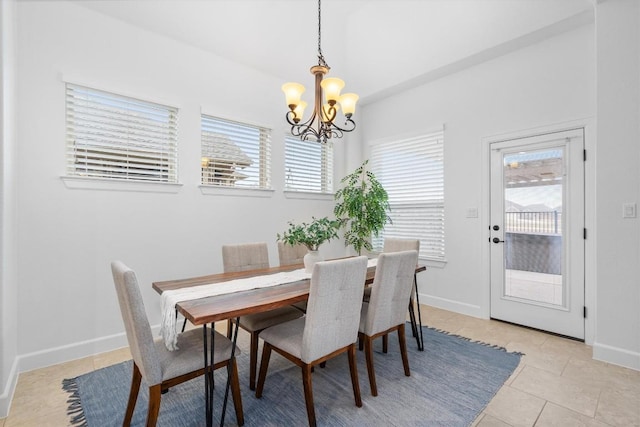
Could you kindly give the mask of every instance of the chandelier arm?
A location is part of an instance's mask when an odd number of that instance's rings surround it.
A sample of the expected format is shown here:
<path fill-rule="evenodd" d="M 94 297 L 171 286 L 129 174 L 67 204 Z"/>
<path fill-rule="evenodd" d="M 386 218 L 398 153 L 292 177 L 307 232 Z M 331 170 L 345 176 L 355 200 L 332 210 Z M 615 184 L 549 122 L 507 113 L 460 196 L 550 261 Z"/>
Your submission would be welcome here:
<path fill-rule="evenodd" d="M 298 122 L 296 122 L 297 116 L 294 111 L 290 111 L 292 110 L 286 112 L 286 121 L 293 126 L 297 126 L 300 120 L 298 118 Z"/>
<path fill-rule="evenodd" d="M 356 126 L 355 122 L 351 119 L 347 117 L 344 127 L 340 127 L 338 126 L 333 122 L 332 121 L 331 126 L 332 130 L 335 129 L 340 131 L 341 132 L 351 132 L 355 130 Z"/>
<path fill-rule="evenodd" d="M 323 108 L 322 114 L 323 122 L 328 123 L 332 123 L 336 117 L 337 113 L 337 109 L 334 105 L 330 105 L 327 111 L 326 112 Z"/>
<path fill-rule="evenodd" d="M 306 121 L 302 123 L 296 123 L 290 119 L 296 116 L 290 112 L 287 113 L 286 118 L 287 122 L 291 125 L 291 134 L 305 140 L 309 140 L 309 135 L 311 135 L 319 142 L 323 139 L 322 136 L 323 133 L 320 125 L 320 131 L 316 130 L 313 125 L 317 119 L 317 114 L 315 110 L 311 117 Z M 326 139 L 323 141 L 326 142 Z"/>

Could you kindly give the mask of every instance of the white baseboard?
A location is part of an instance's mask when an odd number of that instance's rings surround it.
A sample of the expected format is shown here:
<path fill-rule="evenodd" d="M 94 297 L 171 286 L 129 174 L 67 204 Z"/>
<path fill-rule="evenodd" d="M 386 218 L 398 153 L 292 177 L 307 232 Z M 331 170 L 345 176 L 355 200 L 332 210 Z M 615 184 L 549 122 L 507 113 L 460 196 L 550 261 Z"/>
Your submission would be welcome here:
<path fill-rule="evenodd" d="M 19 356 L 19 372 L 25 372 L 50 366 L 82 358 L 117 349 L 128 345 L 125 333 L 120 333 L 113 335 L 79 342 L 35 352 Z"/>
<path fill-rule="evenodd" d="M 640 371 L 640 353 L 627 350 L 595 342 L 593 345 L 593 359 Z"/>
<path fill-rule="evenodd" d="M 18 356 L 14 361 L 5 389 L 0 397 L 0 418 L 7 417 L 11 403 L 17 382 L 19 373 L 25 372 L 91 356 L 128 346 L 126 336 L 124 332 L 116 334 L 79 342 Z M 158 336 L 159 329 L 159 325 L 151 327 L 153 336 Z"/>
<path fill-rule="evenodd" d="M 18 360 L 17 358 L 13 360 L 12 366 L 7 379 L 6 385 L 0 397 L 0 418 L 4 418 L 8 416 L 12 400 L 15 390 L 17 382 L 18 376 Z"/>
<path fill-rule="evenodd" d="M 476 305 L 469 304 L 425 294 L 421 293 L 419 295 L 420 303 L 461 314 L 479 318 L 485 318 L 482 313 L 481 307 Z"/>

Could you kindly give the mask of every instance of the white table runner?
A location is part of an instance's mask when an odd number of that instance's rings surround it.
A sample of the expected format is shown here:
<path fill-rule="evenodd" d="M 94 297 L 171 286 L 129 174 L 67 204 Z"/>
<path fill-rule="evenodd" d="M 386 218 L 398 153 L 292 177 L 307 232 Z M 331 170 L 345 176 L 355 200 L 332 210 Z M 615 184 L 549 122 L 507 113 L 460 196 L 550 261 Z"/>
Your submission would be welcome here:
<path fill-rule="evenodd" d="M 246 278 L 234 279 L 229 281 L 196 286 L 173 290 L 165 291 L 161 294 L 161 303 L 162 321 L 160 330 L 160 334 L 164 340 L 167 349 L 172 350 L 177 349 L 176 343 L 177 339 L 175 308 L 176 304 L 180 302 L 213 296 L 267 287 L 275 286 L 311 278 L 311 273 L 305 273 L 305 269 L 300 269 L 295 271 L 275 273 L 268 275 L 257 276 Z"/>
<path fill-rule="evenodd" d="M 287 272 L 282 272 L 266 275 L 235 279 L 229 281 L 202 285 L 189 287 L 173 290 L 164 291 L 161 295 L 161 307 L 162 319 L 161 323 L 160 334 L 163 339 L 168 350 L 172 351 L 177 349 L 177 337 L 175 309 L 176 304 L 180 302 L 213 296 L 262 288 L 280 285 L 310 278 L 312 273 L 306 273 L 304 269 L 299 269 Z M 378 258 L 369 260 L 368 267 L 375 266 Z"/>

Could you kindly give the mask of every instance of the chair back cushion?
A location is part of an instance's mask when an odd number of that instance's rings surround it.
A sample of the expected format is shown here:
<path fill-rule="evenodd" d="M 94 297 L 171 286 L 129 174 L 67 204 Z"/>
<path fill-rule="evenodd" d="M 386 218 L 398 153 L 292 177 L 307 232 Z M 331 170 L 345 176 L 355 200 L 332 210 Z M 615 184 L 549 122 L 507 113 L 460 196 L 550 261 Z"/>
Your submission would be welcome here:
<path fill-rule="evenodd" d="M 280 266 L 284 266 L 296 264 L 302 264 L 304 257 L 308 251 L 307 247 L 301 244 L 297 245 L 290 245 L 283 242 L 278 242 L 278 248 L 279 262 Z"/>
<path fill-rule="evenodd" d="M 115 260 L 111 265 L 112 273 L 128 341 L 133 360 L 139 368 L 142 376 L 149 386 L 162 382 L 162 373 L 158 354 L 154 345 L 154 341 L 135 273 L 123 263 Z"/>
<path fill-rule="evenodd" d="M 362 331 L 369 336 L 384 331 L 405 321 L 407 309 L 411 293 L 418 256 L 417 250 L 399 252 L 381 253 L 378 258 L 376 272 L 366 313 L 366 317 L 363 321 Z"/>
<path fill-rule="evenodd" d="M 415 250 L 419 253 L 420 247 L 420 242 L 418 239 L 414 239 L 396 238 L 388 237 L 384 239 L 383 252 L 387 253 L 392 252 L 398 252 L 402 251 Z"/>
<path fill-rule="evenodd" d="M 316 263 L 311 277 L 309 298 L 308 300 L 301 352 L 301 361 L 309 363 L 348 345 L 353 344 L 357 339 L 364 286 L 367 268 L 367 260 L 365 256 Z"/>
<path fill-rule="evenodd" d="M 224 273 L 253 270 L 256 269 L 269 268 L 268 248 L 266 243 L 254 243 L 230 245 L 223 245 L 222 250 Z"/>

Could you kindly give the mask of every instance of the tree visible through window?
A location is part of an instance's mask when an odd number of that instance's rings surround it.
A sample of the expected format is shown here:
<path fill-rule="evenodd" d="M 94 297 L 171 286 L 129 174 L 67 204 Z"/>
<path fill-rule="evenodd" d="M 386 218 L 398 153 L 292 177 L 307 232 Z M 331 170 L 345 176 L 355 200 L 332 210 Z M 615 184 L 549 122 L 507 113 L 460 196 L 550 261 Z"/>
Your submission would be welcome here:
<path fill-rule="evenodd" d="M 444 261 L 445 253 L 444 205 L 444 131 L 439 131 L 416 137 L 383 142 L 371 146 L 370 167 L 389 195 L 390 215 L 393 223 L 387 225 L 378 238 L 373 239 L 374 250 L 382 251 L 384 239 L 386 237 L 411 238 L 420 240 L 420 257 Z"/>

